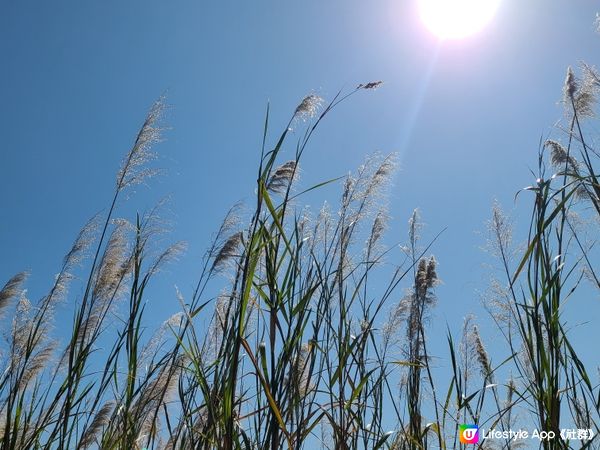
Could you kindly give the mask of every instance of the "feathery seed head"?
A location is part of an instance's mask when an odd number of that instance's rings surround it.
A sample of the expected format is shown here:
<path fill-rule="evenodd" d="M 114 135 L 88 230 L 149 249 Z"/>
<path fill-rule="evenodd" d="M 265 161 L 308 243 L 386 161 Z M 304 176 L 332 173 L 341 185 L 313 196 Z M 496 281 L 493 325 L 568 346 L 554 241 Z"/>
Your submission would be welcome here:
<path fill-rule="evenodd" d="M 66 270 L 70 270 L 73 266 L 78 264 L 82 260 L 90 246 L 94 240 L 95 234 L 98 228 L 98 214 L 90 219 L 80 231 L 70 250 L 64 258 L 63 265 Z"/>
<path fill-rule="evenodd" d="M 573 99 L 578 88 L 576 79 L 573 71 L 570 65 L 567 70 L 567 74 L 565 80 L 563 89 L 564 95 L 564 99 L 569 102 Z"/>
<path fill-rule="evenodd" d="M 180 255 L 184 253 L 187 248 L 187 243 L 183 241 L 180 241 L 173 244 L 168 247 L 157 257 L 149 270 L 149 273 L 155 274 L 160 270 L 162 266 L 170 262 L 176 261 Z"/>
<path fill-rule="evenodd" d="M 124 292 L 125 286 L 124 279 L 131 270 L 131 259 L 127 255 L 128 244 L 127 237 L 127 231 L 131 226 L 126 220 L 116 220 L 114 229 L 111 234 L 107 245 L 101 260 L 93 291 L 94 297 L 105 301 L 113 298 Z"/>
<path fill-rule="evenodd" d="M 291 367 L 290 382 L 291 380 L 292 385 L 300 396 L 304 396 L 310 392 L 315 387 L 311 385 L 310 377 L 309 376 L 310 362 L 309 358 L 312 346 L 308 344 L 303 344 L 294 358 Z"/>
<path fill-rule="evenodd" d="M 292 160 L 285 163 L 275 169 L 270 178 L 267 184 L 267 189 L 272 192 L 281 194 L 285 193 L 289 185 L 298 177 L 298 170 L 296 161 Z"/>
<path fill-rule="evenodd" d="M 102 430 L 108 426 L 111 415 L 114 408 L 114 402 L 110 401 L 103 405 L 94 418 L 90 425 L 85 431 L 82 436 L 79 444 L 81 449 L 86 449 L 95 443 L 98 435 Z"/>
<path fill-rule="evenodd" d="M 585 64 L 582 66 L 583 78 L 579 84 L 580 85 L 575 98 L 575 106 L 578 116 L 593 117 L 595 116 L 594 107 L 597 102 L 597 98 L 599 89 L 599 77 L 595 69 L 591 66 Z"/>
<path fill-rule="evenodd" d="M 184 312 L 178 312 L 173 315 L 168 319 L 164 322 L 163 327 L 168 328 L 179 328 L 183 323 L 184 325 L 185 318 L 186 316 Z"/>
<path fill-rule="evenodd" d="M 156 174 L 156 170 L 142 167 L 149 161 L 155 159 L 156 155 L 151 150 L 152 145 L 160 141 L 162 129 L 157 125 L 163 113 L 165 107 L 164 98 L 160 97 L 152 106 L 137 136 L 133 146 L 125 158 L 117 175 L 117 189 L 121 190 L 128 186 L 141 183 L 147 178 Z"/>
<path fill-rule="evenodd" d="M 22 390 L 26 388 L 32 380 L 36 379 L 40 373 L 44 370 L 52 357 L 56 348 L 56 342 L 52 341 L 47 344 L 39 351 L 34 355 L 28 359 L 20 380 L 19 381 L 19 390 Z"/>
<path fill-rule="evenodd" d="M 27 277 L 27 272 L 22 272 L 15 275 L 9 280 L 0 291 L 0 310 L 1 310 L 8 306 L 9 302 L 18 295 L 22 292 L 22 286 Z"/>
<path fill-rule="evenodd" d="M 393 153 L 386 156 L 377 167 L 377 168 L 373 173 L 364 194 L 366 198 L 371 198 L 381 192 L 383 187 L 388 185 L 397 166 L 397 155 Z"/>
<path fill-rule="evenodd" d="M 294 117 L 303 120 L 307 120 L 313 118 L 317 113 L 323 103 L 323 99 L 321 97 L 314 94 L 310 94 L 304 98 L 295 110 Z"/>
<path fill-rule="evenodd" d="M 243 204 L 240 201 L 231 206 L 221 224 L 218 231 L 217 236 L 217 240 L 222 236 L 231 232 L 239 226 L 240 222 L 239 211 L 243 208 Z"/>
<path fill-rule="evenodd" d="M 410 243 L 414 245 L 419 241 L 420 237 L 420 231 L 422 226 L 419 208 L 415 208 L 409 220 L 409 239 Z"/>
<path fill-rule="evenodd" d="M 472 335 L 473 337 L 474 349 L 477 356 L 477 359 L 480 365 L 483 376 L 487 378 L 491 377 L 492 373 L 492 370 L 488 354 L 484 346 L 480 335 L 477 326 L 473 326 Z"/>
<path fill-rule="evenodd" d="M 553 140 L 547 140 L 544 145 L 545 147 L 550 148 L 551 156 L 551 162 L 554 167 L 560 169 L 564 168 L 565 164 L 572 170 L 576 171 L 578 168 L 578 163 L 576 159 L 569 155 L 567 150 L 559 143 Z"/>
<path fill-rule="evenodd" d="M 392 174 L 396 167 L 396 154 L 391 154 L 386 156 L 372 178 L 378 182 L 382 182 L 388 178 Z"/>
<path fill-rule="evenodd" d="M 373 81 L 375 82 L 371 82 L 364 84 L 359 84 L 357 88 L 358 89 L 373 90 L 379 88 L 383 83 L 383 81 Z"/>
<path fill-rule="evenodd" d="M 342 208 L 347 208 L 351 202 L 353 198 L 353 194 L 356 182 L 356 180 L 349 174 L 346 178 L 344 182 L 344 186 L 342 198 Z"/>
<path fill-rule="evenodd" d="M 436 269 L 437 262 L 434 256 L 431 256 L 427 264 L 426 279 L 426 283 L 428 288 L 432 288 L 436 284 L 438 283 L 438 279 Z"/>
<path fill-rule="evenodd" d="M 388 216 L 385 209 L 381 209 L 377 214 L 373 222 L 373 223 L 367 244 L 367 252 L 371 253 L 383 235 L 387 227 Z"/>
<path fill-rule="evenodd" d="M 240 248 L 243 243 L 243 232 L 237 232 L 226 239 L 226 240 L 216 255 L 212 266 L 214 270 L 220 270 L 226 268 L 227 262 L 232 259 L 240 256 Z"/>
<path fill-rule="evenodd" d="M 402 324 L 406 319 L 411 308 L 412 300 L 412 296 L 408 295 L 400 300 L 394 307 L 389 315 L 389 318 L 384 325 L 382 329 L 382 335 L 385 342 L 394 342 L 397 334 Z"/>
<path fill-rule="evenodd" d="M 24 350 L 31 333 L 34 324 L 31 320 L 31 312 L 32 306 L 26 295 L 26 290 L 22 290 L 12 322 L 11 336 L 13 344 L 15 356 L 19 357 Z"/>
<path fill-rule="evenodd" d="M 516 384 L 514 380 L 511 375 L 511 377 L 508 381 L 507 386 L 507 406 L 512 404 L 513 396 L 516 390 Z"/>
<path fill-rule="evenodd" d="M 415 284 L 416 284 L 417 291 L 421 293 L 425 293 L 427 289 L 428 285 L 427 274 L 427 261 L 423 258 L 418 261 L 418 266 L 416 276 L 416 280 Z"/>
<path fill-rule="evenodd" d="M 579 80 L 575 75 L 572 69 L 569 66 L 563 90 L 563 100 L 567 106 L 567 112 L 572 113 L 569 109 L 574 108 L 577 115 L 581 117 L 593 117 L 595 113 L 593 109 L 596 103 L 599 89 L 599 77 L 594 68 L 584 64 L 582 69 L 583 73 L 583 79 Z"/>
<path fill-rule="evenodd" d="M 31 303 L 27 297 L 26 294 L 27 294 L 27 290 L 23 290 L 22 292 L 21 290 L 21 294 L 16 310 L 17 316 L 23 316 L 28 315 L 31 310 Z"/>

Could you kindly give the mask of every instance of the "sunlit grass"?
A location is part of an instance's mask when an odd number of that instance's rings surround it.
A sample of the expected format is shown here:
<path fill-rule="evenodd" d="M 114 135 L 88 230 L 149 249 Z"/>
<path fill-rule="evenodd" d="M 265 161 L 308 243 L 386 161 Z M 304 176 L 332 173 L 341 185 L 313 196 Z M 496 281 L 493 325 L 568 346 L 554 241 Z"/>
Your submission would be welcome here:
<path fill-rule="evenodd" d="M 2 370 L 0 374 L 0 449 L 213 449 L 313 449 L 394 449 L 463 448 L 457 433 L 463 422 L 503 430 L 519 427 L 516 417 L 559 436 L 565 426 L 598 430 L 600 391 L 578 356 L 561 317 L 567 298 L 577 295 L 585 277 L 598 287 L 592 241 L 588 240 L 574 213 L 600 217 L 600 187 L 595 171 L 596 151 L 588 145 L 583 119 L 590 116 L 599 84 L 596 73 L 587 67 L 581 82 L 569 71 L 565 91 L 567 145 L 551 140 L 540 149 L 537 180 L 528 190 L 531 204 L 530 232 L 524 251 L 515 250 L 506 216 L 495 206 L 490 224 L 493 248 L 503 268 L 488 306 L 509 356 L 499 361 L 489 354 L 473 318 L 466 318 L 462 336 L 452 336 L 432 313 L 436 305 L 437 262 L 431 254 L 437 238 L 422 242 L 418 210 L 409 219 L 405 240 L 386 247 L 386 192 L 397 161 L 394 155 L 373 155 L 350 176 L 300 188 L 299 169 L 316 130 L 343 100 L 362 91 L 379 88 L 380 82 L 363 84 L 325 104 L 316 95 L 306 97 L 294 111 L 282 132 L 273 141 L 267 112 L 253 210 L 245 220 L 234 206 L 227 214 L 207 250 L 193 292 L 176 292 L 182 309 L 150 337 L 145 332 L 145 299 L 160 268 L 184 250 L 180 242 L 157 251 L 159 226 L 156 210 L 127 220 L 113 216 L 127 189 L 154 174 L 147 164 L 152 158 L 152 145 L 159 141 L 162 100 L 154 104 L 119 172 L 107 215 L 91 219 L 74 242 L 48 295 L 32 303 L 24 290 L 26 274 L 15 275 L 0 292 L 0 312 L 3 316 Z M 338 201 L 325 204 L 315 216 L 298 207 L 296 199 L 327 184 L 337 184 L 342 189 Z M 439 380 L 433 373 L 429 341 L 448 342 L 446 377 Z M 593 448 L 597 440 L 570 443 L 559 438 L 538 444 L 544 449 Z M 480 443 L 479 448 L 518 448 L 532 443 L 503 441 Z M 60 342 L 51 326 L 55 319 L 71 328 L 67 342 Z M 81 290 L 67 290 L 82 265 L 86 273 Z M 55 317 L 59 303 L 69 303 L 75 310 L 73 317 Z M 290 132 L 290 127 L 304 130 L 297 140 Z"/>

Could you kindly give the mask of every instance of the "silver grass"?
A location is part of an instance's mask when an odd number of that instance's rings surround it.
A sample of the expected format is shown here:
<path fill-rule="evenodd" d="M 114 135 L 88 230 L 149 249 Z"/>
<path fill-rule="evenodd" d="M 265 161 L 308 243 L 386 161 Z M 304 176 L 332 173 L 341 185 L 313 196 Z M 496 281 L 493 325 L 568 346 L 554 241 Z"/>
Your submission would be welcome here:
<path fill-rule="evenodd" d="M 97 440 L 97 436 L 102 430 L 108 426 L 111 415 L 114 408 L 114 402 L 110 401 L 105 403 L 94 417 L 91 423 L 83 433 L 79 443 L 79 449 L 85 449 L 93 445 Z"/>
<path fill-rule="evenodd" d="M 513 248 L 513 226 L 509 217 L 503 211 L 499 203 L 495 201 L 492 207 L 492 217 L 487 221 L 486 226 L 489 236 L 485 249 L 494 257 L 504 261 L 509 262 L 514 256 L 516 249 Z"/>
<path fill-rule="evenodd" d="M 141 183 L 147 178 L 156 174 L 156 170 L 143 167 L 149 161 L 155 158 L 155 154 L 151 151 L 152 145 L 161 140 L 161 129 L 158 124 L 165 107 L 164 98 L 161 98 L 153 104 L 141 128 L 131 149 L 124 160 L 120 169 L 117 175 L 117 190 L 121 190 L 128 186 Z"/>
<path fill-rule="evenodd" d="M 473 326 L 472 333 L 473 337 L 474 349 L 475 354 L 480 365 L 481 370 L 482 374 L 485 378 L 491 378 L 492 374 L 492 369 L 488 354 L 486 350 L 482 340 L 477 326 Z"/>
<path fill-rule="evenodd" d="M 311 345 L 307 343 L 302 345 L 300 349 L 294 357 L 291 367 L 291 374 L 290 378 L 291 385 L 295 390 L 298 396 L 302 397 L 306 395 L 314 389 L 309 376 Z"/>
<path fill-rule="evenodd" d="M 28 274 L 25 272 L 20 272 L 12 277 L 4 286 L 0 291 L 0 311 L 7 307 L 12 299 L 16 297 L 21 294 L 22 290 L 22 286 L 26 279 Z"/>
<path fill-rule="evenodd" d="M 421 354 L 424 343 L 423 323 L 428 316 L 428 310 L 434 305 L 436 300 L 434 295 L 429 291 L 437 284 L 437 277 L 435 269 L 435 259 L 431 258 L 428 260 L 422 257 L 417 264 L 417 270 L 415 276 L 415 283 L 413 292 L 409 292 L 407 297 L 409 305 L 408 312 L 408 316 L 406 320 L 406 345 L 405 350 L 410 361 L 420 363 L 424 355 Z"/>
<path fill-rule="evenodd" d="M 227 324 L 226 322 L 230 305 L 231 294 L 223 294 L 218 296 L 215 306 L 215 324 L 222 333 L 225 329 Z"/>
<path fill-rule="evenodd" d="M 116 297 L 125 291 L 126 287 L 123 281 L 126 276 L 131 270 L 131 258 L 128 257 L 128 248 L 127 231 L 132 227 L 126 220 L 118 220 L 114 229 L 111 234 L 106 248 L 103 254 L 97 274 L 93 291 L 94 298 L 106 301 Z"/>
<path fill-rule="evenodd" d="M 348 208 L 350 204 L 353 200 L 353 192 L 355 187 L 356 181 L 350 174 L 346 177 L 344 184 L 341 206 L 343 210 L 344 209 Z"/>
<path fill-rule="evenodd" d="M 295 110 L 294 117 L 299 119 L 304 120 L 310 119 L 315 116 L 318 112 L 323 103 L 323 99 L 315 94 L 312 94 L 305 97 Z"/>
<path fill-rule="evenodd" d="M 78 330 L 76 342 L 81 344 L 98 335 L 106 314 L 113 305 L 114 301 L 124 296 L 128 289 L 127 280 L 133 268 L 134 256 L 130 254 L 127 233 L 132 227 L 130 223 L 122 219 L 114 220 L 115 227 L 111 233 L 108 242 L 100 260 L 99 266 L 95 275 L 91 302 L 85 318 Z M 62 365 L 66 356 L 66 352 L 61 361 Z"/>
<path fill-rule="evenodd" d="M 427 278 L 427 262 L 425 259 L 421 259 L 418 263 L 416 278 L 416 288 L 418 293 L 424 296 L 426 293 L 428 285 Z"/>
<path fill-rule="evenodd" d="M 358 169 L 355 176 L 348 175 L 345 182 L 341 204 L 341 214 L 349 218 L 351 221 L 358 222 L 366 215 L 371 212 L 375 199 L 381 196 L 384 191 L 384 188 L 388 186 L 396 167 L 396 155 L 392 154 L 382 157 L 378 152 L 367 157 L 366 160 Z"/>
<path fill-rule="evenodd" d="M 474 316 L 470 314 L 464 318 L 463 324 L 461 340 L 459 344 L 459 353 L 465 378 L 467 381 L 470 377 L 474 364 L 472 348 L 473 335 L 472 332 L 472 323 L 474 320 Z M 465 389 L 469 388 L 465 385 Z"/>
<path fill-rule="evenodd" d="M 564 101 L 569 104 L 573 100 L 578 88 L 576 78 L 573 71 L 570 65 L 567 69 L 567 73 L 563 87 Z"/>
<path fill-rule="evenodd" d="M 376 215 L 372 225 L 371 230 L 367 243 L 367 255 L 370 255 L 377 246 L 377 245 L 384 234 L 387 227 L 387 223 L 389 219 L 386 210 L 382 208 Z"/>
<path fill-rule="evenodd" d="M 235 299 L 235 294 L 227 293 L 225 292 L 217 296 L 215 303 L 213 314 L 206 337 L 205 345 L 207 350 L 206 357 L 208 359 L 216 359 L 218 355 L 220 344 L 226 329 L 227 329 L 232 299 Z"/>
<path fill-rule="evenodd" d="M 96 302 L 90 312 L 85 319 L 82 325 L 78 330 L 76 341 L 79 344 L 89 343 L 93 338 L 99 334 L 101 325 L 102 327 L 103 318 L 109 306 L 109 302 Z M 67 357 L 69 348 L 67 350 L 63 358 Z"/>
<path fill-rule="evenodd" d="M 415 208 L 409 220 L 409 242 L 411 245 L 413 248 L 420 239 L 420 230 L 422 229 L 422 225 L 419 208 Z"/>
<path fill-rule="evenodd" d="M 297 162 L 293 160 L 285 163 L 275 169 L 272 174 L 267 184 L 267 189 L 272 192 L 282 194 L 286 192 L 288 188 L 297 177 L 298 173 Z"/>
<path fill-rule="evenodd" d="M 237 202 L 229 208 L 229 209 L 220 225 L 218 230 L 215 236 L 213 241 L 215 244 L 221 241 L 224 236 L 232 234 L 239 228 L 241 220 L 239 214 L 240 211 L 244 206 L 242 202 Z"/>
<path fill-rule="evenodd" d="M 309 208 L 305 207 L 302 211 L 297 220 L 296 230 L 297 238 L 301 244 L 302 243 L 312 240 L 314 236 L 310 227 L 313 221 Z"/>
<path fill-rule="evenodd" d="M 43 310 L 47 311 L 55 306 L 57 302 L 64 300 L 67 294 L 68 288 L 70 283 L 74 278 L 71 272 L 83 259 L 94 240 L 98 225 L 98 216 L 93 216 L 80 231 L 71 248 L 64 258 L 62 270 L 56 275 L 54 284 L 50 292 L 43 300 Z"/>
<path fill-rule="evenodd" d="M 162 328 L 169 329 L 171 329 L 175 328 L 176 329 L 180 327 L 184 324 L 186 316 L 184 312 L 179 312 L 174 314 L 168 319 L 163 323 Z"/>
<path fill-rule="evenodd" d="M 57 274 L 56 273 L 54 284 L 52 289 L 49 295 L 45 299 L 44 303 L 50 307 L 53 307 L 58 302 L 63 301 L 66 297 L 70 283 L 74 278 L 73 274 L 65 270 L 63 270 Z"/>
<path fill-rule="evenodd" d="M 95 234 L 98 228 L 98 216 L 94 216 L 88 221 L 80 231 L 70 250 L 64 258 L 63 265 L 67 270 L 80 263 L 90 246 L 94 240 Z"/>
<path fill-rule="evenodd" d="M 372 242 L 377 242 L 382 236 L 387 226 L 387 222 L 388 218 L 386 212 L 382 209 L 376 216 L 372 227 L 370 237 Z"/>
<path fill-rule="evenodd" d="M 345 272 L 349 273 L 356 268 L 349 251 L 360 230 L 363 220 L 371 214 L 376 204 L 375 200 L 389 180 L 395 166 L 393 154 L 383 158 L 376 154 L 368 157 L 364 164 L 359 167 L 355 176 L 347 175 L 345 182 L 339 212 L 338 231 L 338 243 L 336 247 L 339 252 L 340 268 L 339 277 Z"/>
<path fill-rule="evenodd" d="M 227 262 L 232 259 L 240 256 L 240 248 L 242 244 L 243 240 L 243 232 L 238 232 L 229 237 L 225 241 L 216 255 L 212 266 L 213 270 L 218 270 L 222 269 L 226 266 Z"/>
<path fill-rule="evenodd" d="M 181 433 L 181 429 L 185 427 L 181 425 L 185 422 L 180 422 L 174 431 L 170 435 L 168 441 L 163 445 L 159 445 L 156 447 L 160 450 L 188 450 L 188 446 L 181 445 L 181 443 L 178 447 L 176 441 L 179 440 L 179 433 Z M 190 449 L 191 450 L 191 446 Z"/>
<path fill-rule="evenodd" d="M 546 147 L 550 149 L 551 155 L 551 163 L 555 168 L 560 169 L 564 169 L 565 165 L 569 168 L 574 171 L 578 171 L 578 163 L 576 159 L 569 155 L 567 150 L 558 142 L 553 140 L 547 140 L 544 145 Z"/>
<path fill-rule="evenodd" d="M 319 211 L 313 231 L 314 240 L 313 241 L 313 252 L 314 248 L 317 244 L 322 244 L 327 243 L 332 232 L 332 216 L 331 209 L 330 205 L 326 202 L 324 202 Z"/>
<path fill-rule="evenodd" d="M 515 319 L 510 294 L 506 287 L 500 283 L 497 279 L 492 279 L 490 282 L 490 286 L 483 297 L 483 305 L 490 314 L 493 319 L 498 326 L 504 329 L 508 328 L 510 330 Z"/>
<path fill-rule="evenodd" d="M 512 406 L 513 400 L 514 395 L 516 391 L 516 384 L 513 378 L 511 377 L 508 382 L 507 385 L 507 394 L 506 407 Z"/>
<path fill-rule="evenodd" d="M 52 341 L 47 344 L 39 351 L 27 360 L 21 379 L 19 381 L 19 390 L 22 390 L 26 388 L 32 380 L 36 379 L 41 372 L 45 369 L 54 354 L 57 344 L 56 342 Z"/>
<path fill-rule="evenodd" d="M 357 88 L 358 89 L 373 90 L 379 88 L 383 83 L 383 81 L 375 81 L 373 82 L 369 82 L 365 84 L 359 84 Z"/>
<path fill-rule="evenodd" d="M 17 304 L 16 310 L 12 322 L 12 329 L 11 334 L 13 358 L 13 365 L 19 362 L 26 349 L 34 324 L 31 318 L 31 314 L 32 306 L 25 294 L 27 293 L 23 292 Z"/>
<path fill-rule="evenodd" d="M 165 334 L 169 332 L 169 336 L 174 331 L 179 330 L 185 323 L 187 319 L 187 315 L 183 312 L 179 312 L 174 314 L 162 323 L 162 325 L 154 332 L 152 336 L 144 346 L 140 353 L 138 360 L 138 368 L 147 367 L 154 356 L 157 354 L 158 350 L 165 340 Z M 181 294 L 177 289 L 178 298 Z"/>
<path fill-rule="evenodd" d="M 184 253 L 187 248 L 187 243 L 183 241 L 180 241 L 173 244 L 163 251 L 156 259 L 149 270 L 149 274 L 156 274 L 161 268 L 165 264 L 171 262 L 176 261 L 179 256 Z"/>
<path fill-rule="evenodd" d="M 586 407 L 580 399 L 572 399 L 571 404 L 573 409 L 575 425 L 577 428 L 587 430 L 593 428 L 590 420 L 590 413 Z"/>
<path fill-rule="evenodd" d="M 402 325 L 407 319 L 411 306 L 411 298 L 408 294 L 398 302 L 391 311 L 388 319 L 382 328 L 382 337 L 386 347 L 397 342 L 397 334 Z"/>
<path fill-rule="evenodd" d="M 586 184 L 582 182 L 576 186 L 573 196 L 575 199 L 584 200 L 592 200 L 593 202 L 597 202 L 598 198 L 592 190 Z"/>
<path fill-rule="evenodd" d="M 156 405 L 160 402 L 166 402 L 173 393 L 179 378 L 179 375 L 183 369 L 183 364 L 185 360 L 185 356 L 179 356 L 173 363 L 161 369 L 160 373 L 142 390 L 138 405 L 145 409 L 150 405 Z"/>
<path fill-rule="evenodd" d="M 596 85 L 596 86 L 600 86 L 600 75 L 597 70 L 595 66 L 592 66 L 584 62 L 581 65 L 583 73 L 584 73 L 584 79 L 585 77 L 589 78 L 590 82 Z"/>
<path fill-rule="evenodd" d="M 406 320 L 406 352 L 410 359 L 410 363 L 420 362 L 420 350 L 422 342 L 421 329 L 423 324 L 422 319 L 423 314 L 421 309 L 421 305 L 419 299 L 421 295 L 415 295 L 414 293 L 409 296 L 409 307 L 408 316 Z"/>
<path fill-rule="evenodd" d="M 564 102 L 569 106 L 574 108 L 576 114 L 581 117 L 594 117 L 594 105 L 596 104 L 599 87 L 598 80 L 598 76 L 594 69 L 590 66 L 584 65 L 583 70 L 584 75 L 582 80 L 578 79 L 575 75 L 571 67 L 568 68 L 563 90 L 563 94 Z"/>
<path fill-rule="evenodd" d="M 582 69 L 583 73 L 583 77 L 582 79 L 574 100 L 576 110 L 579 116 L 594 117 L 594 107 L 597 102 L 598 91 L 599 87 L 598 82 L 598 76 L 594 69 L 590 66 L 584 65 Z"/>
<path fill-rule="evenodd" d="M 379 165 L 373 174 L 370 186 L 367 192 L 369 196 L 388 183 L 395 170 L 397 166 L 397 154 L 391 154 L 387 155 Z"/>
<path fill-rule="evenodd" d="M 152 434 L 156 431 L 156 423 L 157 417 L 156 413 L 160 407 L 168 402 L 176 389 L 183 366 L 185 360 L 183 356 L 179 356 L 173 363 L 162 368 L 156 377 L 145 386 L 142 390 L 139 397 L 133 406 L 133 417 L 136 417 L 140 426 L 139 439 L 141 439 Z"/>
<path fill-rule="evenodd" d="M 419 260 L 416 278 L 416 286 L 417 292 L 421 295 L 426 296 L 428 290 L 435 286 L 439 281 L 437 275 L 436 267 L 437 263 L 434 257 L 432 255 L 428 260 L 424 259 Z"/>
<path fill-rule="evenodd" d="M 429 259 L 427 263 L 426 282 L 428 288 L 432 288 L 439 283 L 437 272 L 437 262 L 433 254 Z"/>

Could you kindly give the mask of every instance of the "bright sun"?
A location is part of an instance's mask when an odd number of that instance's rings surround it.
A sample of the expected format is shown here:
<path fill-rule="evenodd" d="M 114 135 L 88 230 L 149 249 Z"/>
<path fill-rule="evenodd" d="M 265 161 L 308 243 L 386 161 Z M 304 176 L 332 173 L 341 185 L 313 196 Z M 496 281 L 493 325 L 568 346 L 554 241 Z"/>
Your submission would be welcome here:
<path fill-rule="evenodd" d="M 430 31 L 442 39 L 461 39 L 479 31 L 492 19 L 498 7 L 501 0 L 418 0 L 421 17 L 424 23 Z"/>

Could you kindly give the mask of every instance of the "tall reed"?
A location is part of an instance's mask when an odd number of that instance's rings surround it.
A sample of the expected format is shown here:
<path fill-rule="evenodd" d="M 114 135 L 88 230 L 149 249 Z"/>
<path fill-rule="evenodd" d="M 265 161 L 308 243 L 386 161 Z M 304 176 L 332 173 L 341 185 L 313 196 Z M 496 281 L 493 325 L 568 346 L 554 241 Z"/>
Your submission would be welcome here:
<path fill-rule="evenodd" d="M 348 97 L 380 86 L 381 82 L 362 83 L 348 93 L 339 93 L 327 104 L 315 94 L 304 97 L 274 141 L 270 131 L 271 110 L 267 109 L 256 179 L 255 201 L 246 218 L 237 204 L 229 210 L 207 249 L 193 290 L 173 293 L 182 308 L 151 335 L 147 335 L 145 318 L 148 295 L 161 268 L 186 248 L 182 242 L 159 248 L 160 208 L 125 219 L 114 216 L 130 187 L 155 174 L 153 146 L 160 141 L 162 98 L 152 107 L 120 169 L 106 213 L 91 219 L 74 241 L 48 294 L 35 303 L 26 297 L 26 272 L 11 277 L 0 291 L 0 311 L 6 341 L 0 347 L 0 450 L 33 449 L 345 449 L 393 449 L 466 448 L 459 440 L 459 425 L 467 423 L 508 431 L 523 420 L 559 437 L 539 443 L 543 449 L 594 448 L 597 438 L 577 442 L 561 437 L 562 428 L 574 426 L 599 434 L 600 392 L 573 345 L 563 314 L 569 299 L 580 293 L 585 279 L 600 288 L 595 267 L 594 238 L 576 217 L 585 214 L 600 219 L 600 187 L 595 168 L 597 153 L 590 143 L 585 125 L 592 115 L 600 79 L 594 69 L 584 65 L 582 81 L 570 69 L 564 88 L 566 144 L 551 139 L 539 148 L 537 182 L 525 190 L 532 195 L 529 233 L 524 251 L 513 245 L 510 225 L 498 206 L 494 208 L 490 224 L 493 246 L 504 279 L 494 282 L 488 307 L 507 348 L 500 360 L 488 350 L 474 317 L 467 317 L 459 341 L 448 331 L 447 377 L 436 377 L 429 342 L 445 338 L 431 330 L 437 300 L 438 264 L 430 252 L 438 235 L 423 243 L 418 210 L 409 219 L 407 241 L 390 244 L 385 237 L 388 221 L 386 197 L 397 163 L 395 155 L 372 155 L 352 174 L 300 189 L 302 160 L 322 122 Z M 333 183 L 342 187 L 338 203 L 325 203 L 316 216 L 299 206 L 297 199 Z M 518 449 L 530 443 L 504 439 L 480 442 L 476 448 Z M 73 311 L 67 339 L 53 330 L 54 320 L 66 311 Z M 81 289 L 68 289 L 82 270 Z"/>

